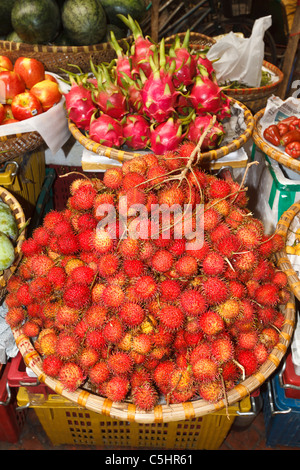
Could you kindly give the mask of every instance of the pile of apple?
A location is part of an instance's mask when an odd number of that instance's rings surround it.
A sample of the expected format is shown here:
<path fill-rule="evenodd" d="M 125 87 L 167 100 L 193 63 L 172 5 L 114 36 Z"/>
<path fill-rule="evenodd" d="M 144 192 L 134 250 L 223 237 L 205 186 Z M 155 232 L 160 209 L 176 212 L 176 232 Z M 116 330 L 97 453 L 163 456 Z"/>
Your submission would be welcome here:
<path fill-rule="evenodd" d="M 35 116 L 45 112 L 60 101 L 62 96 L 58 83 L 52 75 L 46 72 L 43 63 L 34 58 L 21 57 L 17 58 L 14 64 L 7 56 L 0 55 L 0 124 L 7 124 L 24 120 Z"/>

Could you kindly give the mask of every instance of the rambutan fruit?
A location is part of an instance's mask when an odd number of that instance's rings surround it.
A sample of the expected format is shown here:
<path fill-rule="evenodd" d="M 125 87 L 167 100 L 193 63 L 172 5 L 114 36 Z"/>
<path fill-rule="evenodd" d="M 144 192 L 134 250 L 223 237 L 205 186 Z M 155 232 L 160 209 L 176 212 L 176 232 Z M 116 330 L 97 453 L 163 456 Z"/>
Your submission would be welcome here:
<path fill-rule="evenodd" d="M 223 398 L 224 392 L 222 385 L 222 382 L 219 380 L 215 380 L 213 381 L 200 383 L 197 388 L 197 390 L 201 398 L 209 402 L 215 403 L 221 399 Z"/>
<path fill-rule="evenodd" d="M 261 325 L 266 325 L 273 322 L 275 319 L 277 314 L 277 310 L 274 307 L 270 306 L 265 306 L 261 308 L 258 308 L 256 313 L 257 317 L 257 320 L 263 324 Z"/>
<path fill-rule="evenodd" d="M 224 198 L 227 196 L 231 193 L 231 188 L 230 184 L 226 181 L 218 178 L 213 178 L 215 179 L 211 179 L 205 189 L 206 194 L 209 200 L 212 199 L 217 199 Z"/>
<path fill-rule="evenodd" d="M 66 219 L 65 219 L 56 226 L 52 228 L 52 235 L 57 237 L 64 236 L 69 234 L 73 235 L 74 234 L 72 225 L 70 221 Z"/>
<path fill-rule="evenodd" d="M 150 167 L 147 173 L 148 188 L 149 187 L 154 186 L 160 184 L 160 183 L 164 183 L 167 177 L 168 170 L 157 164 L 151 167 Z"/>
<path fill-rule="evenodd" d="M 228 298 L 228 299 L 221 303 L 216 306 L 216 310 L 226 323 L 232 321 L 238 317 L 240 313 L 240 303 L 238 299 L 232 298 Z"/>
<path fill-rule="evenodd" d="M 129 161 L 123 162 L 122 167 L 122 171 L 124 175 L 130 172 L 138 173 L 144 176 L 146 172 L 148 167 L 147 164 L 147 160 L 142 156 L 138 156 L 140 157 L 135 157 Z"/>
<path fill-rule="evenodd" d="M 122 323 L 119 318 L 113 317 L 111 317 L 104 326 L 102 331 L 103 335 L 103 337 L 107 343 L 113 343 L 117 344 L 121 340 L 124 335 L 124 327 Z"/>
<path fill-rule="evenodd" d="M 77 358 L 77 362 L 83 370 L 87 372 L 91 369 L 90 368 L 94 366 L 99 359 L 99 352 L 93 349 L 89 348 L 83 348 L 80 352 Z"/>
<path fill-rule="evenodd" d="M 194 276 L 195 276 L 198 271 L 198 265 L 197 260 L 191 255 L 187 254 L 180 257 L 175 264 L 175 268 L 178 273 L 180 277 L 184 277 L 188 278 Z"/>
<path fill-rule="evenodd" d="M 266 346 L 268 350 L 272 349 L 279 341 L 279 334 L 272 326 L 263 328 L 259 335 L 259 341 Z"/>
<path fill-rule="evenodd" d="M 50 236 L 48 232 L 44 226 L 40 226 L 35 229 L 34 230 L 32 234 L 32 239 L 39 245 L 43 247 L 46 247 L 48 244 Z"/>
<path fill-rule="evenodd" d="M 7 324 L 12 328 L 14 328 L 21 325 L 23 322 L 25 318 L 25 310 L 21 307 L 15 306 L 17 307 L 13 307 L 9 308 L 6 314 L 5 319 Z"/>
<path fill-rule="evenodd" d="M 77 309 L 63 305 L 61 306 L 60 306 L 56 312 L 55 319 L 55 326 L 60 329 L 62 329 L 66 327 L 71 327 L 75 325 L 79 320 L 79 313 Z"/>
<path fill-rule="evenodd" d="M 186 390 L 180 391 L 176 390 L 176 389 L 171 392 L 167 394 L 167 402 L 172 404 L 189 402 L 195 396 L 197 391 L 195 386 L 190 387 L 192 388 Z"/>
<path fill-rule="evenodd" d="M 191 364 L 192 364 L 197 361 L 198 358 L 203 358 L 201 357 L 209 358 L 211 355 L 211 343 L 205 340 L 202 340 L 191 350 L 189 360 Z"/>
<path fill-rule="evenodd" d="M 242 331 L 238 333 L 236 340 L 238 346 L 244 349 L 248 349 L 253 350 L 258 341 L 258 334 L 256 330 L 251 330 L 249 331 Z"/>
<path fill-rule="evenodd" d="M 169 187 L 160 191 L 158 197 L 158 201 L 159 205 L 163 205 L 164 204 L 170 207 L 171 207 L 178 204 L 181 205 L 186 201 L 186 197 L 183 190 L 176 184 L 174 184 Z"/>
<path fill-rule="evenodd" d="M 185 316 L 182 310 L 178 307 L 174 305 L 170 304 L 165 306 L 164 306 L 159 313 L 159 318 L 162 324 L 166 329 L 171 330 L 171 331 L 176 330 L 183 326 L 184 320 L 185 320 Z"/>
<path fill-rule="evenodd" d="M 6 289 L 8 293 L 11 293 L 16 292 L 23 282 L 22 278 L 18 275 L 14 274 L 16 275 L 12 275 L 8 280 L 6 284 Z"/>
<path fill-rule="evenodd" d="M 235 354 L 235 358 L 238 363 L 244 368 L 246 377 L 253 375 L 256 371 L 258 367 L 258 364 L 257 359 L 253 351 L 252 351 L 248 349 L 247 350 L 243 349 L 237 349 Z"/>
<path fill-rule="evenodd" d="M 199 319 L 199 324 L 202 331 L 207 335 L 214 335 L 223 331 L 225 327 L 224 321 L 218 313 L 212 310 L 208 310 L 201 315 Z"/>
<path fill-rule="evenodd" d="M 41 329 L 41 325 L 36 321 L 32 320 L 27 320 L 23 326 L 22 330 L 25 335 L 26 336 L 30 338 L 33 337 L 37 337 Z"/>
<path fill-rule="evenodd" d="M 225 381 L 226 381 L 230 380 L 234 382 L 238 380 L 241 375 L 241 370 L 233 360 L 230 360 L 222 364 L 221 371 L 222 376 L 224 380 Z"/>
<path fill-rule="evenodd" d="M 101 228 L 97 229 L 91 235 L 90 241 L 91 243 L 92 249 L 95 249 L 97 253 L 102 254 L 103 254 L 112 250 L 114 245 L 114 241 L 113 238 L 108 232 Z"/>
<path fill-rule="evenodd" d="M 110 371 L 115 375 L 127 375 L 131 372 L 133 365 L 131 357 L 126 352 L 122 351 L 115 351 L 108 357 L 107 361 L 107 365 Z"/>
<path fill-rule="evenodd" d="M 214 251 L 210 251 L 205 257 L 202 261 L 202 271 L 207 275 L 220 275 L 224 272 L 225 268 L 225 262 L 223 257 L 219 253 Z"/>
<path fill-rule="evenodd" d="M 47 230 L 51 232 L 53 228 L 57 226 L 59 223 L 63 222 L 64 218 L 64 217 L 63 213 L 55 210 L 51 210 L 44 216 L 43 223 L 43 227 Z"/>
<path fill-rule="evenodd" d="M 211 232 L 219 223 L 221 219 L 221 217 L 219 213 L 212 207 L 205 207 L 204 210 L 203 219 L 203 223 L 204 231 L 207 232 Z"/>
<path fill-rule="evenodd" d="M 256 289 L 255 294 L 255 299 L 260 305 L 267 306 L 274 306 L 278 303 L 279 299 L 278 292 L 278 287 L 274 284 L 270 283 L 266 283 L 261 285 Z"/>
<path fill-rule="evenodd" d="M 145 301 L 152 299 L 154 296 L 158 291 L 158 285 L 154 278 L 152 276 L 148 275 L 144 275 L 137 279 L 134 285 L 134 290 L 136 294 L 140 299 L 140 300 Z"/>
<path fill-rule="evenodd" d="M 153 382 L 152 378 L 151 373 L 142 366 L 137 366 L 132 372 L 130 378 L 130 384 L 132 389 L 146 382 L 151 383 Z"/>
<path fill-rule="evenodd" d="M 79 177 L 72 181 L 69 187 L 70 194 L 73 195 L 80 186 L 88 185 L 92 185 L 92 181 L 88 179 L 83 176 L 77 176 Z"/>
<path fill-rule="evenodd" d="M 121 241 L 120 242 L 118 246 L 118 252 L 123 258 L 130 259 L 135 258 L 138 256 L 140 247 L 139 242 L 139 240 L 132 238 L 128 237 Z"/>
<path fill-rule="evenodd" d="M 56 354 L 56 347 L 58 338 L 57 334 L 53 331 L 45 332 L 45 330 L 42 330 L 40 334 L 37 341 L 38 341 L 39 349 L 40 350 L 42 355 L 48 356 L 49 355 Z M 45 334 L 41 335 L 41 334 L 44 331 Z"/>
<path fill-rule="evenodd" d="M 285 322 L 285 314 L 280 311 L 278 311 L 276 317 L 272 323 L 274 327 L 279 328 L 277 329 L 281 330 Z"/>
<path fill-rule="evenodd" d="M 272 253 L 276 253 L 285 249 L 285 242 L 283 236 L 276 232 L 275 232 L 273 236 L 272 237 Z"/>
<path fill-rule="evenodd" d="M 85 346 L 96 350 L 99 351 L 103 348 L 106 342 L 106 340 L 104 337 L 103 332 L 101 329 L 97 329 L 89 330 L 87 329 L 85 333 Z M 78 331 L 77 327 L 75 331 Z"/>
<path fill-rule="evenodd" d="M 272 282 L 280 288 L 286 287 L 288 283 L 288 278 L 286 273 L 282 271 L 276 271 L 273 277 L 272 278 Z"/>
<path fill-rule="evenodd" d="M 72 233 L 67 233 L 69 234 L 64 234 L 58 237 L 57 242 L 58 249 L 61 254 L 66 255 L 73 254 L 77 252 L 79 248 L 79 244 L 76 235 Z"/>
<path fill-rule="evenodd" d="M 255 249 L 259 246 L 261 239 L 259 235 L 256 230 L 253 230 L 249 225 L 245 225 L 238 228 L 235 233 L 237 238 L 240 242 L 243 248 L 243 249 L 250 250 Z"/>
<path fill-rule="evenodd" d="M 164 390 L 170 390 L 170 383 L 169 379 L 170 375 L 175 368 L 175 364 L 172 360 L 168 359 L 166 359 L 161 362 L 153 369 L 152 374 L 155 383 L 159 389 Z"/>
<path fill-rule="evenodd" d="M 29 318 L 40 318 L 42 310 L 42 304 L 39 302 L 37 300 L 26 306 L 27 314 Z"/>
<path fill-rule="evenodd" d="M 122 188 L 126 191 L 140 185 L 141 189 L 145 186 L 141 184 L 146 181 L 144 176 L 139 173 L 135 172 L 128 172 L 123 176 L 122 183 Z"/>
<path fill-rule="evenodd" d="M 130 278 L 140 277 L 144 272 L 145 270 L 145 265 L 142 260 L 136 259 L 125 259 L 123 262 L 123 268 L 126 275 Z"/>
<path fill-rule="evenodd" d="M 253 271 L 258 262 L 258 257 L 255 251 L 246 251 L 244 252 L 239 252 L 237 255 L 236 253 L 232 262 L 234 268 L 241 272 Z"/>
<path fill-rule="evenodd" d="M 221 199 L 219 200 L 215 200 L 214 203 L 214 208 L 222 217 L 226 217 L 229 213 L 231 209 L 231 205 L 229 201 L 226 199 Z"/>
<path fill-rule="evenodd" d="M 233 359 L 234 355 L 234 346 L 232 341 L 229 335 L 220 335 L 218 336 L 212 340 L 211 345 L 211 351 L 212 355 L 216 360 L 219 364 L 221 364 L 228 361 Z"/>
<path fill-rule="evenodd" d="M 132 391 L 132 400 L 136 407 L 141 410 L 148 411 L 152 410 L 158 401 L 158 395 L 156 390 L 153 385 L 147 382 L 133 388 Z"/>
<path fill-rule="evenodd" d="M 76 284 L 80 284 L 89 285 L 92 283 L 95 276 L 95 272 L 91 267 L 87 266 L 80 266 L 75 268 L 71 271 L 71 272 L 68 280 L 75 283 Z"/>
<path fill-rule="evenodd" d="M 263 343 L 259 342 L 258 342 L 253 350 L 254 353 L 257 360 L 258 364 L 263 364 L 267 359 L 269 354 L 269 350 L 268 349 Z"/>
<path fill-rule="evenodd" d="M 162 281 L 161 282 L 159 286 L 159 287 L 161 298 L 162 299 L 166 301 L 172 301 L 176 300 L 179 296 L 181 292 L 181 284 L 176 280 L 170 279 L 166 279 Z"/>
<path fill-rule="evenodd" d="M 227 285 L 224 280 L 217 276 L 210 276 L 202 282 L 202 290 L 206 299 L 208 303 L 212 305 L 217 304 L 224 302 L 227 298 L 229 294 L 229 290 Z"/>
<path fill-rule="evenodd" d="M 136 303 L 130 302 L 125 302 L 121 307 L 118 313 L 123 322 L 127 325 L 133 327 L 135 327 L 141 324 L 145 318 L 145 312 L 142 306 Z"/>
<path fill-rule="evenodd" d="M 246 289 L 244 284 L 237 280 L 233 279 L 228 281 L 228 286 L 230 293 L 234 298 L 241 299 L 245 297 L 246 293 Z"/>
<path fill-rule="evenodd" d="M 145 355 L 149 353 L 152 347 L 152 339 L 150 335 L 144 333 L 140 333 L 132 337 L 132 350 L 139 354 Z"/>
<path fill-rule="evenodd" d="M 230 212 L 225 218 L 225 223 L 230 227 L 233 229 L 237 229 L 243 222 L 246 215 L 246 213 L 241 209 L 234 206 L 233 205 Z"/>
<path fill-rule="evenodd" d="M 105 306 L 113 308 L 119 308 L 123 303 L 125 299 L 125 294 L 123 290 L 120 286 L 116 285 L 108 285 L 103 291 L 101 298 L 102 301 Z"/>
<path fill-rule="evenodd" d="M 31 303 L 34 299 L 30 291 L 29 284 L 24 284 L 20 286 L 16 293 L 17 301 L 18 299 L 19 304 L 25 306 Z"/>
<path fill-rule="evenodd" d="M 94 303 L 88 307 L 85 311 L 82 316 L 82 319 L 86 322 L 90 329 L 97 328 L 95 329 L 102 327 L 104 324 L 108 317 L 108 312 L 105 306 L 102 306 L 96 303 Z"/>
<path fill-rule="evenodd" d="M 30 264 L 33 274 L 37 276 L 44 276 L 48 275 L 49 270 L 54 266 L 54 262 L 51 258 L 44 254 L 34 256 L 31 260 L 31 264 Z"/>
<path fill-rule="evenodd" d="M 93 207 L 93 203 L 95 198 L 97 194 L 97 190 L 91 185 L 90 184 L 88 185 L 81 185 L 68 200 L 68 203 L 69 207 L 75 210 L 81 211 L 85 211 L 90 209 Z"/>
<path fill-rule="evenodd" d="M 34 297 L 37 297 L 42 300 L 43 299 L 49 296 L 52 292 L 52 286 L 48 278 L 44 277 L 37 277 L 30 282 L 29 286 L 29 290 L 30 294 Z"/>
<path fill-rule="evenodd" d="M 105 387 L 106 397 L 110 400 L 114 402 L 119 402 L 123 401 L 126 397 L 129 391 L 130 386 L 130 382 L 129 379 L 123 376 L 113 376 L 112 378 L 107 381 Z"/>
<path fill-rule="evenodd" d="M 105 171 L 103 178 L 103 182 L 105 186 L 111 189 L 117 189 L 122 185 L 123 173 L 121 168 L 119 167 L 113 167 L 115 168 L 110 168 Z"/>
<path fill-rule="evenodd" d="M 217 362 L 212 358 L 208 358 L 202 357 L 203 358 L 198 358 L 192 365 L 192 371 L 196 381 L 205 382 L 213 381 L 217 379 L 219 375 L 219 371 Z"/>
<path fill-rule="evenodd" d="M 62 289 L 65 284 L 67 277 L 65 270 L 62 267 L 58 266 L 53 266 L 48 272 L 47 277 L 54 289 Z"/>
<path fill-rule="evenodd" d="M 106 361 L 102 360 L 100 360 L 100 361 L 93 365 L 89 370 L 89 379 L 93 385 L 99 386 L 99 384 L 104 382 L 108 380 L 110 376 L 110 372 L 107 365 Z"/>
<path fill-rule="evenodd" d="M 85 378 L 84 372 L 79 365 L 73 362 L 65 362 L 60 369 L 58 379 L 67 390 L 71 391 L 75 391 L 84 382 Z"/>
<path fill-rule="evenodd" d="M 280 288 L 278 292 L 278 298 L 279 298 L 278 302 L 283 305 L 285 305 L 290 301 L 291 297 L 291 293 L 289 289 L 287 288 Z"/>
<path fill-rule="evenodd" d="M 79 340 L 74 334 L 63 331 L 58 336 L 56 347 L 56 352 L 59 357 L 64 360 L 68 360 L 74 357 L 78 352 L 80 344 Z"/>
<path fill-rule="evenodd" d="M 42 249 L 42 246 L 37 243 L 37 241 L 31 238 L 28 238 L 23 241 L 21 249 L 24 256 L 30 256 L 41 253 Z"/>
<path fill-rule="evenodd" d="M 188 315 L 197 316 L 203 313 L 206 309 L 207 304 L 205 298 L 197 289 L 193 289 L 185 289 L 180 296 L 179 301 L 182 308 Z"/>
<path fill-rule="evenodd" d="M 172 253 L 165 249 L 158 249 L 154 254 L 151 261 L 152 261 L 152 268 L 156 271 L 161 272 L 159 273 L 164 273 L 170 270 L 173 264 L 174 259 Z"/>
<path fill-rule="evenodd" d="M 190 388 L 194 385 L 193 380 L 193 376 L 190 368 L 182 368 L 176 367 L 171 373 L 169 378 L 170 382 L 170 388 L 173 392 L 175 390 L 182 391 L 186 390 Z"/>
<path fill-rule="evenodd" d="M 230 234 L 220 237 L 219 239 L 215 241 L 215 247 L 216 251 L 220 253 L 221 255 L 226 257 L 230 259 L 233 255 L 239 251 L 240 247 L 240 243 L 236 236 L 234 234 L 230 233 Z"/>
<path fill-rule="evenodd" d="M 154 346 L 167 346 L 171 344 L 173 340 L 173 332 L 166 330 L 162 325 L 158 324 L 157 326 L 156 324 L 155 330 L 151 333 L 152 341 Z"/>
<path fill-rule="evenodd" d="M 51 354 L 43 359 L 42 367 L 45 374 L 49 376 L 50 377 L 54 378 L 58 377 L 61 368 L 63 364 L 63 361 L 55 354 Z"/>
<path fill-rule="evenodd" d="M 86 306 L 90 303 L 90 290 L 88 286 L 84 284 L 78 283 L 74 283 L 65 289 L 63 295 L 63 299 L 66 305 L 69 307 L 80 309 Z"/>

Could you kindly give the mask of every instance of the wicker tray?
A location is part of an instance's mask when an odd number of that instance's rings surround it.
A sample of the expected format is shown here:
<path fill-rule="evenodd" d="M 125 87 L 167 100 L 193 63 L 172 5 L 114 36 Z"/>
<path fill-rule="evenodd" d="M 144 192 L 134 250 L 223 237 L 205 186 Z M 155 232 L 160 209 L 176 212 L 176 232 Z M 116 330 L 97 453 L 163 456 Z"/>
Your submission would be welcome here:
<path fill-rule="evenodd" d="M 1 302 L 6 293 L 6 286 L 9 279 L 13 274 L 16 270 L 22 258 L 21 246 L 25 238 L 25 232 L 26 232 L 24 228 L 25 224 L 25 216 L 22 207 L 14 196 L 4 188 L 0 186 L 0 196 L 1 200 L 9 206 L 16 220 L 19 231 L 23 228 L 19 235 L 15 249 L 15 258 L 14 262 L 7 270 L 1 271 L 0 278 L 0 300 Z"/>
<path fill-rule="evenodd" d="M 136 157 L 142 154 L 137 151 L 135 152 L 107 147 L 92 140 L 84 135 L 78 127 L 69 119 L 69 130 L 78 142 L 88 150 L 100 155 L 122 162 Z M 254 119 L 248 108 L 244 105 L 233 99 L 231 100 L 235 102 L 244 110 L 246 128 L 244 132 L 230 143 L 221 147 L 201 154 L 201 162 L 205 164 L 218 159 L 240 148 L 248 141 L 252 134 L 254 127 Z"/>
<path fill-rule="evenodd" d="M 200 33 L 194 32 L 190 32 L 190 38 L 189 43 L 192 50 L 193 46 L 197 46 L 197 49 L 201 48 L 203 49 L 212 46 L 216 42 L 214 38 L 205 35 Z M 176 34 L 175 34 L 165 38 L 165 44 L 168 45 L 168 44 L 172 44 L 177 35 L 180 39 L 182 41 L 186 33 L 185 32 L 181 32 Z"/>
<path fill-rule="evenodd" d="M 280 340 L 271 352 L 267 359 L 255 374 L 249 377 L 237 385 L 227 393 L 227 403 L 223 399 L 214 404 L 201 399 L 184 403 L 168 405 L 164 404 L 155 406 L 154 410 L 150 412 L 141 411 L 136 408 L 136 406 L 129 402 L 118 403 L 91 393 L 88 389 L 80 388 L 74 392 L 70 392 L 66 391 L 58 380 L 51 378 L 44 373 L 42 369 L 42 360 L 40 356 L 33 346 L 28 337 L 24 335 L 21 328 L 17 328 L 13 330 L 14 337 L 17 345 L 23 357 L 25 363 L 37 376 L 39 381 L 45 384 L 58 394 L 82 407 L 106 416 L 131 422 L 148 423 L 158 423 L 185 420 L 200 416 L 223 409 L 238 402 L 249 395 L 262 385 L 269 376 L 276 370 L 285 354 L 290 343 L 295 324 L 295 299 L 292 293 L 291 299 L 285 307 L 283 311 L 285 315 L 285 319 L 280 336 Z"/>
<path fill-rule="evenodd" d="M 300 161 L 289 156 L 285 153 L 270 145 L 265 141 L 262 135 L 262 127 L 260 123 L 260 119 L 264 116 L 265 107 L 258 112 L 254 116 L 255 125 L 252 136 L 254 141 L 258 148 L 264 152 L 268 156 L 285 166 L 299 173 L 300 173 Z"/>
<path fill-rule="evenodd" d="M 4 136 L 0 136 L 0 164 L 8 160 L 11 160 L 23 155 L 27 152 L 33 151 L 43 145 L 44 141 L 40 134 L 36 131 L 32 132 L 27 132 L 27 133 Z"/>
<path fill-rule="evenodd" d="M 279 266 L 281 270 L 285 272 L 288 278 L 290 288 L 299 301 L 300 299 L 300 280 L 297 273 L 293 267 L 287 255 L 286 251 L 282 251 L 276 254 L 277 265 Z M 299 215 L 300 209 L 300 200 L 291 206 L 288 210 L 284 212 L 278 222 L 276 230 L 280 235 L 284 237 L 285 243 L 287 241 L 288 233 L 290 227 L 295 217 Z"/>
<path fill-rule="evenodd" d="M 281 70 L 272 64 L 266 61 L 263 61 L 263 66 L 270 72 L 275 74 L 278 78 L 275 82 L 265 86 L 254 88 L 232 88 L 224 89 L 225 94 L 238 100 L 245 104 L 253 113 L 257 113 L 260 110 L 265 107 L 268 99 L 272 94 L 276 94 L 276 92 L 283 79 L 283 74 Z"/>

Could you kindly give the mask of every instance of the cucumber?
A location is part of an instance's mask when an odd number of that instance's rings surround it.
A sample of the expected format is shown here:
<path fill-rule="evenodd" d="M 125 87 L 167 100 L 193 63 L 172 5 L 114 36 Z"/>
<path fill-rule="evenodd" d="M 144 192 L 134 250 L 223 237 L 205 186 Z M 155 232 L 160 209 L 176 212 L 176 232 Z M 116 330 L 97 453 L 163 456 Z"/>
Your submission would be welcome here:
<path fill-rule="evenodd" d="M 67 0 L 63 3 L 61 16 L 63 28 L 67 35 L 73 43 L 75 45 L 90 45 L 100 43 L 105 36 L 107 25 L 107 21 L 105 12 L 101 4 L 100 0 Z"/>
<path fill-rule="evenodd" d="M 60 12 L 59 8 L 55 0 L 15 0 L 15 1 L 11 14 L 11 19 L 13 28 L 23 42 L 33 44 L 45 44 L 54 40 L 58 33 L 61 25 Z"/>

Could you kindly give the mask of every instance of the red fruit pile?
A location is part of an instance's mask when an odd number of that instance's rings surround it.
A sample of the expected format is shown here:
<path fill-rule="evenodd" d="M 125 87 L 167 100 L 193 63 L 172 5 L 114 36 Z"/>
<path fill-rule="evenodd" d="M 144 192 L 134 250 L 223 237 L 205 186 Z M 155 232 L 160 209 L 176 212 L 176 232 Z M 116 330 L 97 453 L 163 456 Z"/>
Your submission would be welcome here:
<path fill-rule="evenodd" d="M 71 89 L 66 95 L 66 106 L 69 118 L 94 141 L 106 146 L 120 148 L 124 143 L 130 150 L 143 149 L 151 149 L 156 155 L 175 149 L 186 139 L 197 143 L 201 135 L 208 126 L 212 115 L 217 116 L 217 120 L 202 145 L 202 151 L 218 148 L 224 136 L 224 119 L 231 116 L 230 100 L 218 85 L 212 63 L 207 59 L 205 50 L 193 48 L 189 42 L 190 34 L 188 30 L 182 44 L 179 37 L 166 46 L 163 39 L 160 44 L 154 44 L 149 37 L 145 38 L 138 24 L 130 16 L 122 19 L 132 31 L 134 40 L 128 51 L 124 52 L 112 34 L 111 44 L 115 49 L 117 57 L 109 64 L 96 65 L 91 63 L 91 75 L 70 73 Z"/>
<path fill-rule="evenodd" d="M 281 308 L 289 299 L 286 276 L 278 271 L 272 261 L 273 254 L 282 248 L 283 240 L 276 234 L 266 237 L 262 223 L 247 211 L 247 194 L 233 179 L 222 180 L 195 167 L 185 172 L 186 159 L 193 146 L 184 145 L 177 150 L 162 157 L 150 154 L 136 158 L 118 167 L 107 170 L 103 180 L 81 178 L 72 183 L 67 207 L 63 212 L 51 211 L 46 215 L 43 222 L 23 244 L 24 257 L 17 273 L 9 280 L 6 301 L 8 308 L 6 319 L 12 328 L 21 327 L 42 357 L 45 374 L 57 378 L 69 391 L 84 386 L 113 401 L 131 400 L 140 409 L 151 410 L 162 396 L 171 404 L 201 398 L 215 402 L 246 377 L 258 370 L 278 341 L 284 318 Z M 174 204 L 183 206 L 191 202 L 193 209 L 191 230 L 178 237 L 175 232 L 179 224 L 175 218 L 159 225 L 153 217 L 158 207 L 166 210 Z M 196 219 L 196 205 L 204 204 L 204 241 L 197 236 L 200 232 Z M 138 214 L 133 210 L 133 203 L 142 203 L 146 211 Z M 96 226 L 105 220 L 105 227 Z M 119 223 L 115 228 L 114 216 Z"/>

